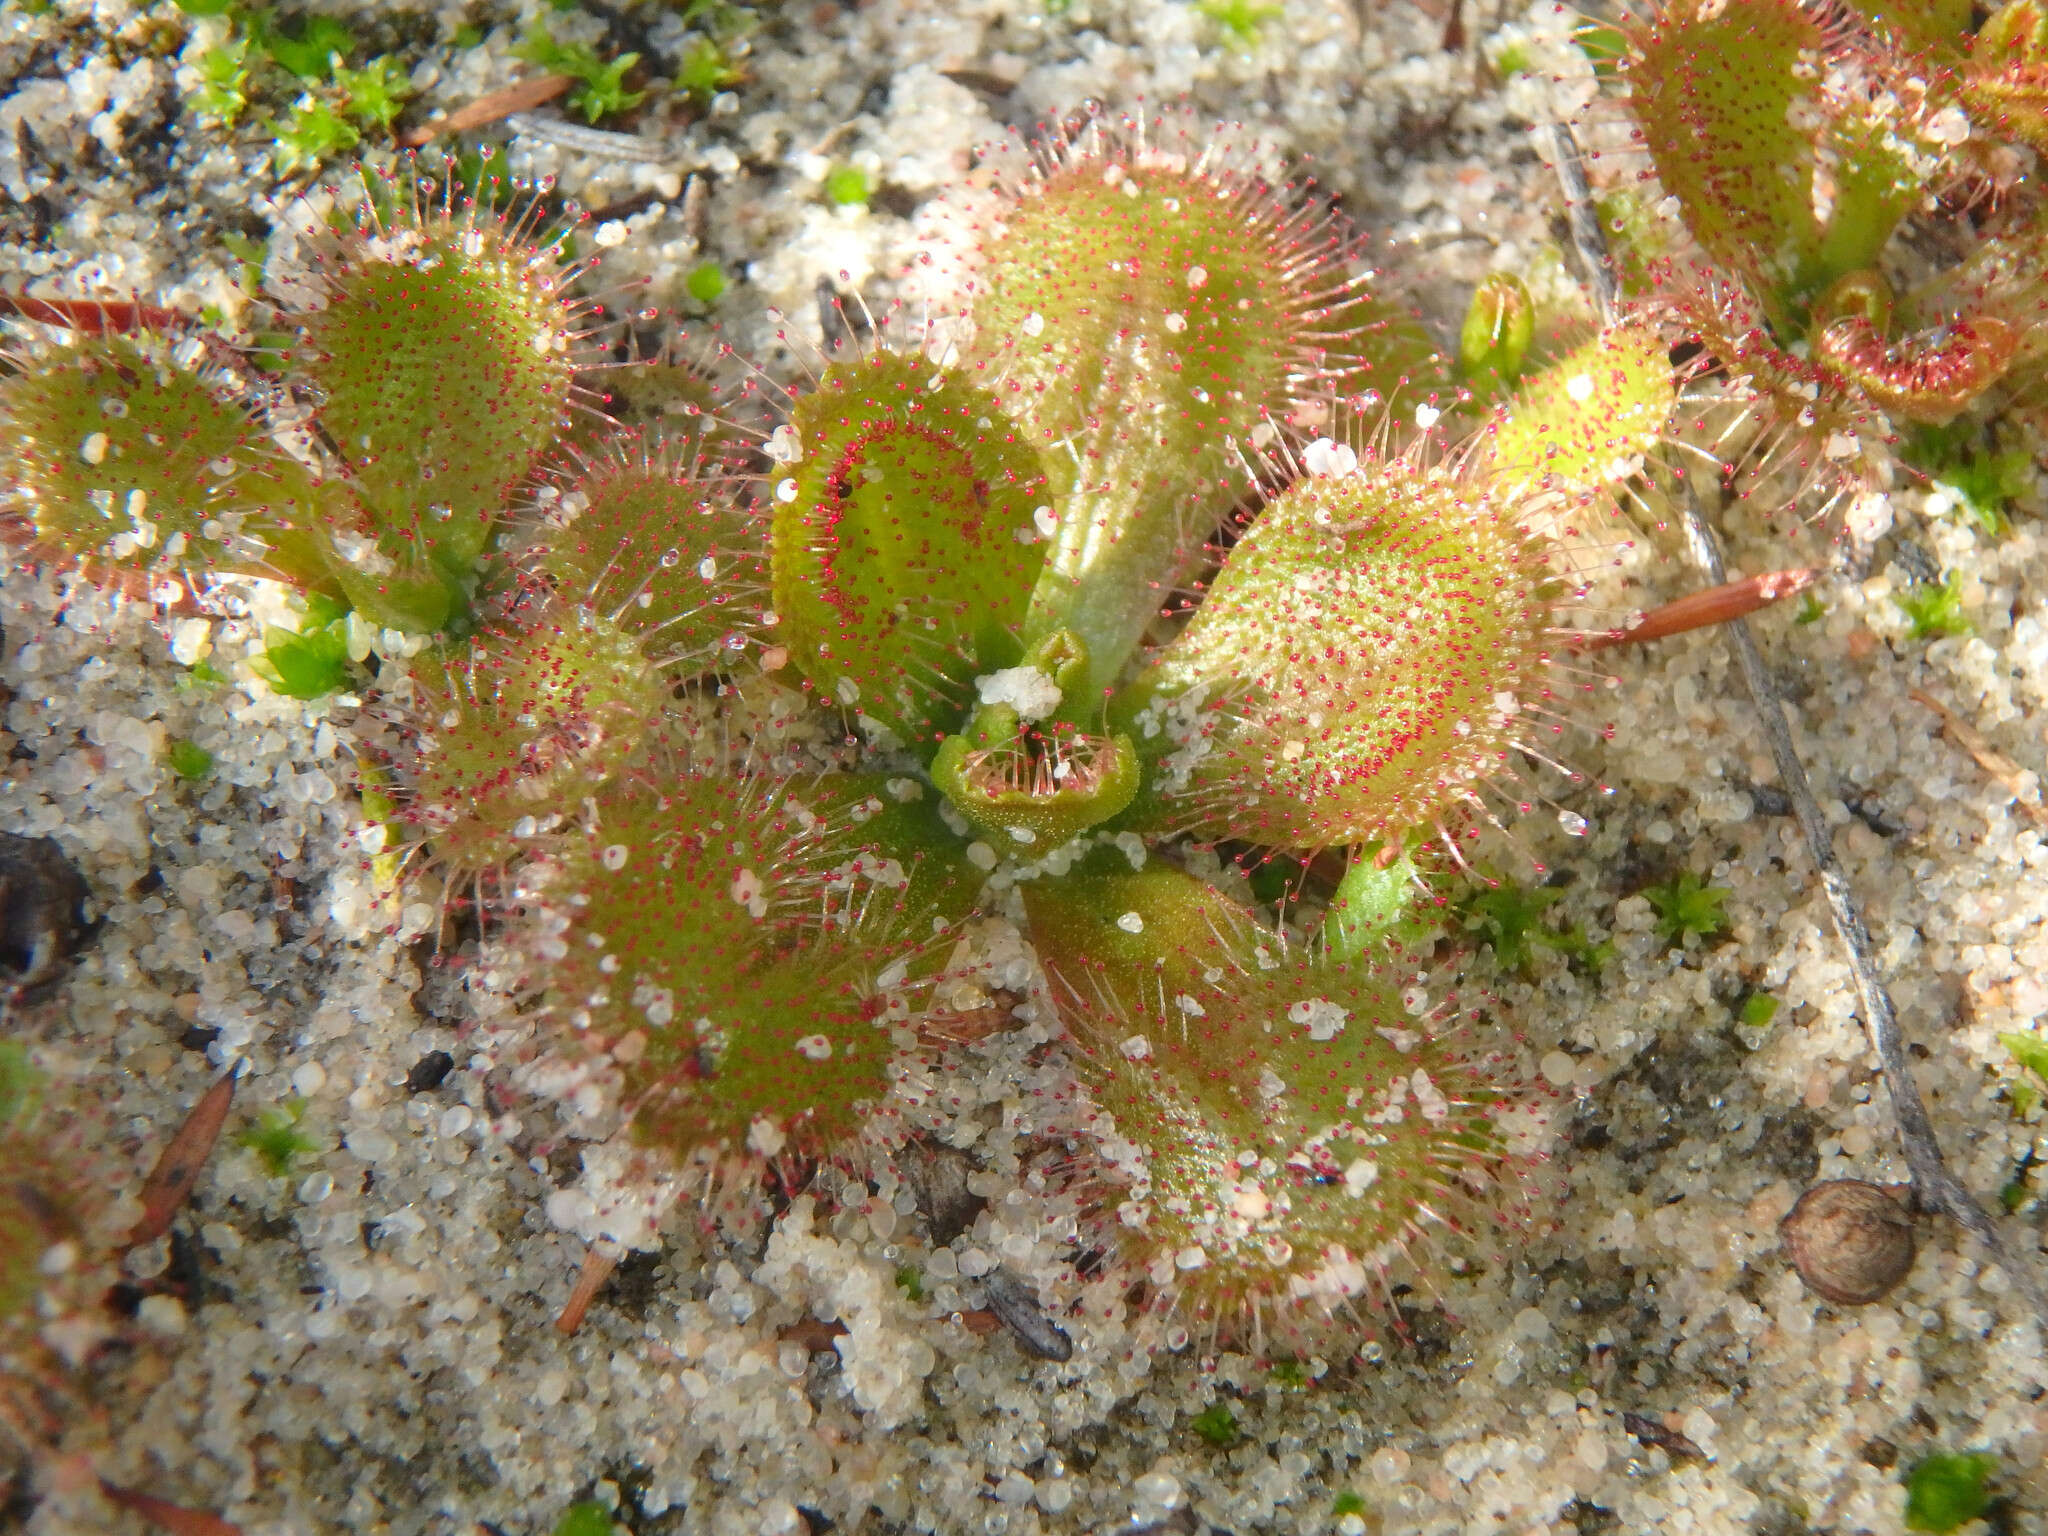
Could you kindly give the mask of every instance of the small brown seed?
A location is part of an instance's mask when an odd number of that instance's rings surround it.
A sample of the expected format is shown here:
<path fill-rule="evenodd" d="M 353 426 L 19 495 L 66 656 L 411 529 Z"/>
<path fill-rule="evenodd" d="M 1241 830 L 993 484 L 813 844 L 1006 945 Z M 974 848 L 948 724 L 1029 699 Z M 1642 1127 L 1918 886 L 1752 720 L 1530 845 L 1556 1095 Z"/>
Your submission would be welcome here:
<path fill-rule="evenodd" d="M 1891 1291 L 1912 1267 L 1917 1249 L 1910 1217 L 1902 1199 L 1884 1187 L 1857 1179 L 1821 1182 L 1806 1191 L 1780 1223 L 1780 1236 L 1790 1260 L 1811 1292 L 1840 1305 L 1861 1305 L 1876 1301 Z"/>

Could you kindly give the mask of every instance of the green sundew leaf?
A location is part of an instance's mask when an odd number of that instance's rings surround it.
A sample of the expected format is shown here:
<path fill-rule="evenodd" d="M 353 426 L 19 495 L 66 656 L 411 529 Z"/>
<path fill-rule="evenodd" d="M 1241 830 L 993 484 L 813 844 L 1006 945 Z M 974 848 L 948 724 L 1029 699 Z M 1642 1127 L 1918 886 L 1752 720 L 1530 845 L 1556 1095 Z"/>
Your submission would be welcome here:
<path fill-rule="evenodd" d="M 305 18 L 294 35 L 286 34 L 261 18 L 260 12 L 252 32 L 256 44 L 283 68 L 302 79 L 316 82 L 328 79 L 335 69 L 337 57 L 345 59 L 355 47 L 355 38 L 347 28 L 330 16 L 315 15 Z"/>
<path fill-rule="evenodd" d="M 2038 151 L 2048 149 L 2048 16 L 2039 0 L 2013 0 L 1999 8 L 1967 43 L 1969 59 L 1963 82 L 1963 98 L 1979 122 L 1995 123 L 1999 138 L 2024 141 Z M 1964 26 L 1948 36 L 1950 41 L 1965 35 L 1970 15 L 1966 8 L 1961 16 Z M 1945 0 L 1952 7 L 1960 0 Z"/>
<path fill-rule="evenodd" d="M 1997 1036 L 2015 1062 L 2048 1084 L 2048 1039 L 2034 1033 L 2006 1032 Z"/>
<path fill-rule="evenodd" d="M 1422 941 L 1436 926 L 1435 909 L 1425 901 L 1417 867 L 1410 853 L 1405 851 L 1382 866 L 1375 849 L 1359 850 L 1333 894 L 1324 919 L 1321 937 L 1332 960 L 1352 961 L 1368 957 L 1390 944 L 1409 946 Z"/>
<path fill-rule="evenodd" d="M 1494 431 L 1492 457 L 1495 475 L 1510 485 L 1551 476 L 1573 487 L 1595 487 L 1627 477 L 1662 436 L 1677 396 L 1667 346 L 1652 328 L 1625 324 L 1610 329 L 1528 379 Z"/>
<path fill-rule="evenodd" d="M 1974 626 L 1963 609 L 1959 578 L 1952 573 L 1938 585 L 1924 584 L 1891 594 L 1894 602 L 1909 620 L 1911 638 L 1918 640 L 1958 636 L 1971 633 Z"/>
<path fill-rule="evenodd" d="M 1683 219 L 1701 245 L 1721 263 L 1756 278 L 1773 295 L 1805 271 L 1820 243 L 1811 190 L 1815 145 L 1794 119 L 1812 103 L 1819 85 L 1808 61 L 1823 51 L 1825 40 L 1818 20 L 1795 0 L 1677 0 L 1634 36 L 1635 54 L 1624 71 L 1631 90 L 1630 108 L 1664 189 L 1678 199 Z"/>
<path fill-rule="evenodd" d="M 478 869 L 519 852 L 518 825 L 560 805 L 574 806 L 616 774 L 661 715 L 669 685 L 663 672 L 647 660 L 638 641 L 603 616 L 568 601 L 473 636 L 466 644 L 424 651 L 412 664 L 423 736 L 403 768 L 411 790 L 410 813 L 442 858 L 458 869 Z"/>
<path fill-rule="evenodd" d="M 1596 75 L 1602 79 L 1610 79 L 1618 74 L 1628 54 L 1628 40 L 1616 27 L 1602 23 L 1584 22 L 1574 29 L 1572 41 L 1593 65 Z"/>
<path fill-rule="evenodd" d="M 301 1128 L 306 1106 L 302 1099 L 294 1097 L 261 1112 L 255 1123 L 241 1131 L 235 1139 L 237 1144 L 254 1152 L 270 1178 L 284 1178 L 292 1172 L 297 1159 L 320 1149 L 318 1140 Z"/>
<path fill-rule="evenodd" d="M 1904 1478 L 1908 1496 L 1904 1517 L 1906 1529 L 1918 1532 L 1947 1533 L 1978 1517 L 1991 1503 L 1986 1483 L 1999 1464 L 1996 1457 L 1988 1454 L 1960 1454 L 1938 1453 L 1919 1461 Z"/>
<path fill-rule="evenodd" d="M 451 587 L 463 587 L 497 517 L 564 417 L 574 370 L 569 355 L 569 315 L 557 291 L 555 260 L 492 220 L 444 223 L 429 215 L 414 241 L 371 240 L 366 233 L 348 237 L 326 270 L 330 292 L 325 307 L 305 317 L 306 356 L 325 397 L 318 420 L 349 466 L 348 489 L 361 501 L 361 517 L 385 558 L 398 562 L 400 581 L 424 580 L 438 571 Z M 368 580 L 351 578 L 345 562 L 336 569 L 358 607 L 369 608 Z"/>
<path fill-rule="evenodd" d="M 1094 850 L 1062 880 L 1021 884 L 1032 937 L 1077 1050 L 1077 1071 L 1118 1135 L 1134 1145 L 1149 1182 L 1140 1220 L 1117 1234 L 1139 1268 L 1164 1260 L 1178 1304 L 1198 1318 L 1258 1305 L 1269 1334 L 1287 1309 L 1309 1305 L 1307 1275 L 1321 1271 L 1334 1249 L 1361 1255 L 1413 1232 L 1420 1206 L 1444 1197 L 1465 1209 L 1437 1214 L 1457 1231 L 1508 1218 L 1517 1196 L 1494 1117 L 1512 1095 L 1513 1072 L 1500 1058 L 1475 1059 L 1442 1040 L 1423 1000 L 1404 990 L 1414 962 L 1376 967 L 1306 959 L 1201 880 L 1155 859 L 1134 874 L 1119 849 Z M 1493 1192 L 1482 1209 L 1467 1192 L 1484 1183 Z"/>
<path fill-rule="evenodd" d="M 202 18 L 228 15 L 238 0 L 175 0 L 179 10 L 187 15 Z"/>
<path fill-rule="evenodd" d="M 1968 41 L 1972 16 L 1971 0 L 1849 0 L 1853 8 L 1882 37 L 1901 50 L 1911 52 L 1927 51 L 1941 58 L 1955 58 Z"/>
<path fill-rule="evenodd" d="M 1753 1029 L 1763 1029 L 1771 1024 L 1780 1008 L 1779 1000 L 1763 993 L 1755 993 L 1746 999 L 1741 1006 L 1739 1017 L 1742 1024 Z"/>
<path fill-rule="evenodd" d="M 1899 123 L 1878 116 L 1832 117 L 1828 124 L 1828 144 L 1834 155 L 1835 199 L 1828 223 L 1806 267 L 1797 274 L 1801 300 L 1808 300 L 1844 275 L 1876 267 L 1880 253 L 1901 219 L 1919 202 L 1927 183 L 1915 164 L 1915 151 L 1933 148 L 1901 139 Z"/>
<path fill-rule="evenodd" d="M 1730 892 L 1723 888 L 1708 886 L 1694 873 L 1684 870 L 1666 885 L 1647 888 L 1643 894 L 1658 915 L 1658 933 L 1671 942 L 1682 942 L 1688 936 L 1711 937 L 1726 931 L 1728 925 L 1723 906 Z"/>
<path fill-rule="evenodd" d="M 182 365 L 183 354 L 165 338 L 89 337 L 29 360 L 19 373 L 0 381 L 0 480 L 16 486 L 39 537 L 71 554 L 91 554 L 140 568 L 169 557 L 218 569 L 248 567 L 204 529 L 223 512 L 241 514 L 246 532 L 274 539 L 286 505 L 307 493 L 303 473 L 276 454 L 259 422 L 231 397 L 229 384 L 206 368 Z M 318 578 L 319 568 L 274 556 L 268 563 L 299 579 Z"/>
<path fill-rule="evenodd" d="M 735 662 L 759 625 L 770 592 L 764 526 L 755 508 L 743 504 L 728 485 L 700 474 L 687 462 L 669 462 L 664 455 L 626 454 L 614 445 L 572 488 L 583 509 L 562 530 L 550 532 L 531 565 L 568 598 L 610 618 L 627 635 L 645 638 L 648 655 L 681 678 Z"/>
<path fill-rule="evenodd" d="M 972 679 L 1017 662 L 1017 635 L 1041 561 L 1037 510 L 1045 507 L 1046 475 L 1037 453 L 1008 423 L 992 396 L 955 375 L 934 372 L 928 361 L 879 351 L 829 369 L 817 389 L 796 401 L 790 430 L 802 458 L 771 479 L 774 606 L 796 663 L 830 700 L 879 722 L 925 758 L 956 729 L 973 697 Z"/>
<path fill-rule="evenodd" d="M 613 1536 L 614 1523 L 608 1506 L 596 1501 L 584 1501 L 570 1506 L 565 1510 L 553 1528 L 552 1536 Z"/>
<path fill-rule="evenodd" d="M 178 777 L 192 781 L 202 780 L 211 773 L 214 762 L 213 755 L 190 740 L 180 738 L 169 743 L 166 755 L 168 764 Z"/>
<path fill-rule="evenodd" d="M 316 699 L 342 690 L 350 679 L 345 628 L 337 625 L 297 633 L 274 626 L 266 631 L 266 649 L 252 661 L 252 668 L 280 694 L 301 699 Z"/>
<path fill-rule="evenodd" d="M 2024 1119 L 2033 1107 L 2041 1098 L 2041 1093 L 2025 1083 L 2013 1083 L 2008 1086 L 2008 1098 L 2013 1107 L 2015 1117 Z"/>
<path fill-rule="evenodd" d="M 917 779 L 865 773 L 831 775 L 795 793 L 829 824 L 843 827 L 842 844 L 860 849 L 856 857 L 869 861 L 893 861 L 905 878 L 900 885 L 890 870 L 868 907 L 864 923 L 879 945 L 917 944 L 934 935 L 937 922 L 951 929 L 972 913 L 987 874 L 966 858 L 966 841 L 946 824 L 937 792 Z M 950 948 L 941 945 L 927 958 L 931 968 L 942 965 Z M 916 961 L 909 974 L 924 974 L 928 964 Z"/>
<path fill-rule="evenodd" d="M 1332 459 L 1273 499 L 1238 538 L 1192 620 L 1112 707 L 1113 723 L 1148 752 L 1201 739 L 1207 750 L 1166 758 L 1148 778 L 1154 794 L 1135 811 L 1146 827 L 1241 839 L 1261 846 L 1315 848 L 1401 840 L 1444 815 L 1453 784 L 1495 773 L 1514 730 L 1499 701 L 1536 689 L 1556 595 L 1554 577 L 1509 504 L 1474 492 L 1468 482 L 1394 458 L 1348 466 Z"/>
<path fill-rule="evenodd" d="M 450 41 L 450 46 L 455 49 L 462 50 L 474 49 L 485 40 L 486 34 L 483 28 L 473 23 L 464 23 L 457 27 Z"/>
<path fill-rule="evenodd" d="M 664 774 L 658 787 L 628 783 L 599 792 L 593 830 L 569 834 L 546 875 L 546 901 L 567 921 L 567 953 L 546 960 L 547 1014 L 570 1037 L 600 1049 L 631 1036 L 639 1048 L 621 1059 L 624 1098 L 635 1105 L 634 1137 L 677 1154 L 716 1147 L 774 1157 L 786 1145 L 803 1155 L 824 1154 L 844 1144 L 891 1083 L 892 1041 L 876 987 L 892 985 L 932 940 L 931 922 L 893 910 L 908 871 L 862 853 L 863 826 L 817 809 L 831 790 L 822 780 L 764 789 L 760 783 Z M 891 935 L 916 934 L 915 948 Z"/>
<path fill-rule="evenodd" d="M 1236 1443 L 1240 1436 L 1240 1430 L 1234 1414 L 1228 1405 L 1217 1401 L 1189 1420 L 1189 1429 L 1212 1448 L 1224 1449 Z"/>
<path fill-rule="evenodd" d="M 1285 413 L 1297 388 L 1345 394 L 1372 388 L 1408 400 L 1435 389 L 1445 370 L 1408 315 L 1348 280 L 1343 226 L 1259 212 L 1266 189 L 1222 170 L 1209 131 L 1167 118 L 1151 125 L 1144 150 L 1122 141 L 1072 157 L 1047 174 L 1039 190 L 1004 210 L 1000 231 L 977 252 L 975 357 L 1046 453 L 1056 524 L 1025 632 L 1026 643 L 1063 628 L 1077 634 L 1090 657 L 1088 695 L 1115 686 L 1167 593 L 1203 558 L 1203 540 L 1241 499 L 1240 444 Z"/>

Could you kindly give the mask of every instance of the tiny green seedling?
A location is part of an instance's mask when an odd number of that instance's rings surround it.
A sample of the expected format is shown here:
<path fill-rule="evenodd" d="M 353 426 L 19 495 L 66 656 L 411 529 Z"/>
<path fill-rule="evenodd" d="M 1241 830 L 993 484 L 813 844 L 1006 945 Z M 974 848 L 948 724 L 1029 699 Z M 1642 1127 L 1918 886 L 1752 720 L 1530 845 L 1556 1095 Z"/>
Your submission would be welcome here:
<path fill-rule="evenodd" d="M 1256 45 L 1266 26 L 1283 15 L 1283 6 L 1262 0 L 1198 0 L 1196 11 L 1239 47 L 1246 48 Z"/>
<path fill-rule="evenodd" d="M 715 261 L 706 261 L 691 269 L 685 280 L 685 289 L 692 300 L 707 307 L 716 303 L 727 290 L 728 280 L 722 268 Z"/>
<path fill-rule="evenodd" d="M 255 1122 L 236 1135 L 237 1144 L 253 1152 L 269 1176 L 282 1179 L 293 1173 L 297 1160 L 320 1150 L 320 1142 L 301 1127 L 306 1107 L 304 1100 L 294 1097 L 261 1111 Z"/>
<path fill-rule="evenodd" d="M 1779 1000 L 1764 993 L 1753 993 L 1743 1001 L 1738 1016 L 1741 1023 L 1746 1027 L 1759 1030 L 1767 1027 L 1771 1024 L 1780 1008 Z"/>
<path fill-rule="evenodd" d="M 841 207 L 864 206 L 868 203 L 872 190 L 866 171 L 857 166 L 843 165 L 834 168 L 827 173 L 822 184 L 822 192 L 828 202 Z"/>

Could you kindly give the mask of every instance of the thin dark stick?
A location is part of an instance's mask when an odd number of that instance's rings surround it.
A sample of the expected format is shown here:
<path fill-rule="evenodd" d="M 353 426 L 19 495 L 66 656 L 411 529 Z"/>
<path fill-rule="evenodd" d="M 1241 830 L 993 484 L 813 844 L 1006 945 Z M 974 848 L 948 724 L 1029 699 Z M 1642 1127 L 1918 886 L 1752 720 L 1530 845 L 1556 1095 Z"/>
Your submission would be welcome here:
<path fill-rule="evenodd" d="M 1878 1054 L 1916 1197 L 1924 1208 L 1944 1213 L 1981 1240 L 1995 1261 L 2025 1293 L 2039 1317 L 2048 1322 L 2048 1301 L 2031 1264 L 2022 1264 L 2008 1249 L 1989 1215 L 1949 1170 L 1910 1066 L 1895 1010 L 1875 964 L 1870 937 L 1844 872 L 1834 854 L 1830 832 L 1798 757 L 1780 699 L 1746 620 L 1735 616 L 1725 625 L 1772 753 L 1783 790 L 1793 806 L 1830 907 L 1860 999 L 1868 1037 Z M 1567 129 L 1555 125 L 1549 130 L 1556 172 L 1564 192 L 1574 244 L 1591 279 L 1603 323 L 1612 321 L 1619 292 L 1576 144 Z M 1709 581 L 1719 586 L 1728 580 L 1716 538 L 1691 487 L 1684 484 L 1682 513 L 1693 557 Z"/>

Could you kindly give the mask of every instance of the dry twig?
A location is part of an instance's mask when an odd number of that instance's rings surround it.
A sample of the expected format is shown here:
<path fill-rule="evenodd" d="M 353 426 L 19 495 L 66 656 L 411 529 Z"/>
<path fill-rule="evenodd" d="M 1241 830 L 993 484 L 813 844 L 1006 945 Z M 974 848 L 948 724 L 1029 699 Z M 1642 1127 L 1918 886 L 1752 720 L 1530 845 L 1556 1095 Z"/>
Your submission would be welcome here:
<path fill-rule="evenodd" d="M 1994 748 L 1984 736 L 1947 706 L 1929 694 L 1915 690 L 1907 696 L 1939 716 L 1945 733 L 1954 744 L 1970 755 L 1984 772 L 2014 797 L 2020 811 L 2038 826 L 2048 826 L 2048 810 L 2040 803 L 2037 789 L 2030 800 L 2022 766 Z"/>
<path fill-rule="evenodd" d="M 521 81 L 478 99 L 436 120 L 407 130 L 397 138 L 402 148 L 418 148 L 442 134 L 463 132 L 495 122 L 544 104 L 563 94 L 575 81 L 570 75 L 552 74 Z"/>

